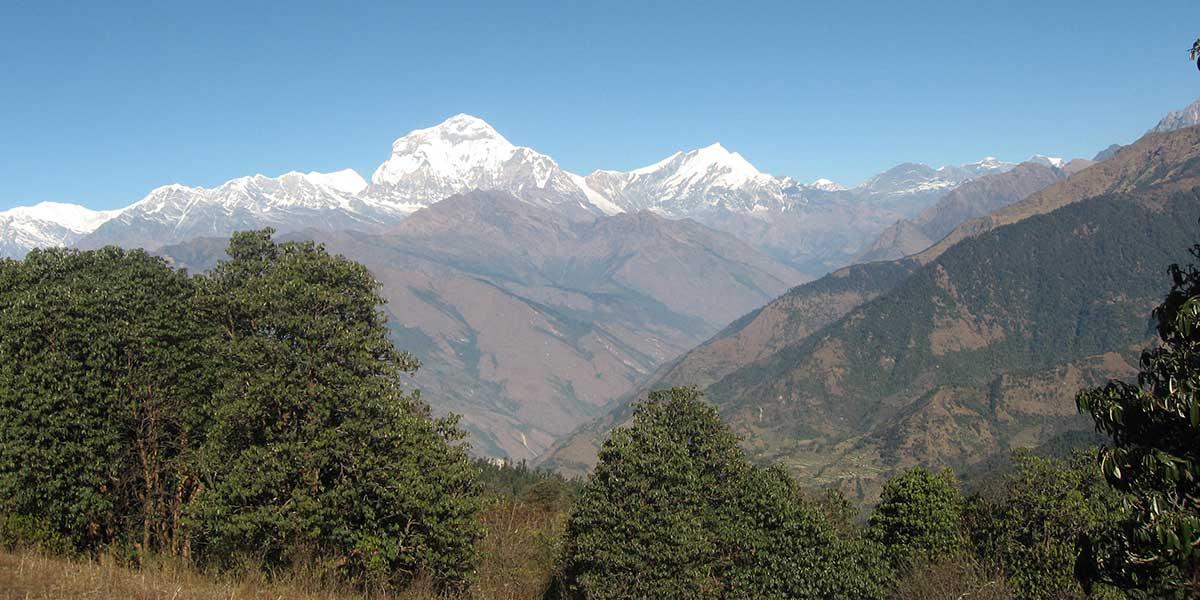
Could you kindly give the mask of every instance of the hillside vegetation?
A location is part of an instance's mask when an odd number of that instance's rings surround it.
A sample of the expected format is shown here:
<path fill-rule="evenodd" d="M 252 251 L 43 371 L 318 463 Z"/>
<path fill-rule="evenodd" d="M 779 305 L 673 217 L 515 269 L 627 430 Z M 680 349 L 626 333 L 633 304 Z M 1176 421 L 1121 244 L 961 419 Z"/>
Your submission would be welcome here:
<path fill-rule="evenodd" d="M 832 276 L 800 286 L 744 318 L 660 372 L 640 390 L 682 383 L 699 384 L 758 460 L 785 463 L 796 475 L 867 500 L 877 496 L 883 478 L 903 467 L 919 464 L 965 467 L 1012 448 L 1037 446 L 1091 428 L 1074 410 L 1073 390 L 1134 373 L 1136 353 L 1152 335 L 1145 315 L 1166 289 L 1161 277 L 1165 265 L 1183 260 L 1200 213 L 1195 187 L 1200 181 L 1200 130 L 1195 128 L 1149 135 L 1109 159 L 983 219 L 969 222 L 913 260 L 857 265 L 868 283 L 844 294 L 828 294 L 839 284 Z M 595 462 L 596 448 L 610 428 L 628 420 L 630 398 L 557 445 L 542 463 L 571 472 L 584 472 Z"/>
<path fill-rule="evenodd" d="M 99 594 L 150 597 L 280 596 L 318 598 L 841 598 L 1185 598 L 1200 590 L 1194 457 L 1200 412 L 1194 359 L 1200 344 L 1200 267 L 1171 267 L 1170 294 L 1154 311 L 1160 342 L 1140 358 L 1139 386 L 1116 382 L 1080 394 L 1076 403 L 1111 440 L 1113 448 L 1077 451 L 1067 460 L 1020 452 L 965 491 L 951 470 L 917 465 L 880 477 L 878 501 L 863 524 L 857 504 L 835 489 L 819 492 L 820 475 L 797 478 L 795 464 L 762 465 L 763 456 L 746 456 L 735 428 L 694 387 L 659 390 L 632 404 L 632 417 L 603 443 L 595 472 L 583 483 L 518 466 L 470 462 L 453 419 L 436 419 L 402 383 L 416 363 L 390 343 L 374 281 L 366 270 L 311 243 L 275 243 L 268 231 L 235 235 L 226 261 L 195 279 L 142 252 L 52 250 L 0 264 L 0 357 L 0 566 L 0 584 L 27 598 Z M 1093 273 L 1036 243 L 1086 207 L 1094 227 L 1070 242 L 1135 275 L 1160 257 L 1154 244 L 1111 246 L 1117 225 L 1174 239 L 1163 219 L 1179 215 L 1178 203 L 1200 211 L 1195 194 L 1179 194 L 1149 206 L 1120 196 L 1096 199 L 968 241 L 804 342 L 817 347 L 840 335 L 868 349 L 842 355 L 845 373 L 905 345 L 915 359 L 862 384 L 822 378 L 826 392 L 893 394 L 923 378 L 939 383 L 987 381 L 975 362 L 947 362 L 944 373 L 924 374 L 926 365 L 947 354 L 932 342 L 913 352 L 914 332 L 933 341 L 942 311 L 1003 298 L 1013 312 L 993 311 L 998 330 L 1022 332 L 1023 315 L 1038 315 L 1058 336 L 968 349 L 1036 367 L 1111 342 L 1106 329 L 1076 326 L 1071 336 L 1050 315 L 1067 315 L 1026 292 L 1021 265 L 1044 253 L 1065 263 L 1050 274 L 1068 286 Z M 934 327 L 882 332 L 854 314 L 898 310 L 889 300 L 921 293 L 939 301 L 925 314 L 914 299 L 906 314 L 932 320 Z M 1085 291 L 1053 293 L 1137 330 L 1115 279 Z M 837 421 L 783 421 L 771 415 L 791 435 L 836 433 Z M 1011 287 L 977 286 L 962 265 L 980 263 Z M 833 416 L 870 422 L 867 411 L 893 408 L 879 402 L 873 407 L 849 404 Z M 1030 256 L 1002 256 L 1006 236 L 1014 236 Z"/>

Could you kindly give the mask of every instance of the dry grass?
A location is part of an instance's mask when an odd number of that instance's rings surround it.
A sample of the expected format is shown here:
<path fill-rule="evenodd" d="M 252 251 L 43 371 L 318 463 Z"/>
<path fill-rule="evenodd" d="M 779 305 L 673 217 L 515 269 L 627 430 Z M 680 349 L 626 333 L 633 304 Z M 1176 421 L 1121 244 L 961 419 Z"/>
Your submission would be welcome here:
<path fill-rule="evenodd" d="M 1001 573 L 985 568 L 969 557 L 958 557 L 919 566 L 904 576 L 898 584 L 896 593 L 892 597 L 896 600 L 1012 600 L 1014 595 Z"/>
<path fill-rule="evenodd" d="M 510 600 L 541 599 L 549 582 L 565 528 L 567 514 L 565 510 L 543 510 L 520 501 L 504 499 L 491 502 L 483 512 L 482 517 L 487 533 L 480 543 L 480 563 L 475 596 L 492 600 Z"/>
<path fill-rule="evenodd" d="M 274 578 L 258 573 L 211 575 L 169 561 L 137 568 L 124 567 L 108 555 L 96 560 L 57 558 L 30 550 L 0 551 L 0 600 L 123 599 L 140 600 L 425 600 L 437 597 L 427 582 L 419 582 L 400 593 L 364 593 L 331 584 L 304 572 Z M 540 599 L 548 583 L 565 521 L 564 512 L 543 510 L 518 501 L 497 499 L 491 502 L 480 516 L 488 532 L 480 542 L 480 562 L 473 597 L 491 600 L 527 600 Z"/>
<path fill-rule="evenodd" d="M 265 576 L 245 575 L 236 578 L 207 576 L 194 570 L 170 564 L 154 565 L 136 569 L 122 567 L 109 557 L 101 557 L 99 561 L 53 558 L 31 551 L 0 551 L 0 600 L 115 599 L 146 600 L 273 600 L 284 599 L 307 600 L 335 600 L 366 599 L 372 597 L 333 588 L 309 581 L 271 582 Z M 415 599 L 432 596 L 415 591 L 402 597 Z"/>

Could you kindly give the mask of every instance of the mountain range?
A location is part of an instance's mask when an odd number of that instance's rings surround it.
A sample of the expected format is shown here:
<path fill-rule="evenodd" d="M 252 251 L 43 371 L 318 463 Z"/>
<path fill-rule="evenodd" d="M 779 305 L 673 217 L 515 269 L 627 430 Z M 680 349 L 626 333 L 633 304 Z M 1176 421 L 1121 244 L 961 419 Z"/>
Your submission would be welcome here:
<path fill-rule="evenodd" d="M 238 178 L 209 189 L 175 184 L 158 187 L 126 208 L 100 213 L 84 230 L 74 226 L 73 214 L 87 209 L 65 206 L 0 225 L 0 251 L 17 258 L 33 247 L 67 244 L 90 248 L 111 244 L 157 248 L 199 237 L 226 236 L 236 230 L 268 226 L 284 232 L 314 228 L 378 233 L 398 224 L 411 214 L 451 196 L 476 189 L 505 191 L 527 203 L 561 212 L 573 221 L 644 210 L 674 219 L 688 218 L 734 235 L 812 278 L 850 263 L 863 247 L 899 218 L 912 217 L 960 183 L 1010 169 L 1015 165 L 991 158 L 971 164 L 933 168 L 912 162 L 900 165 L 849 189 L 823 178 L 808 184 L 762 173 L 741 155 L 718 144 L 675 154 L 652 165 L 626 172 L 599 170 L 584 176 L 565 171 L 551 158 L 530 148 L 514 145 L 481 119 L 460 113 L 435 126 L 410 132 L 393 143 L 391 152 L 367 181 L 350 169 L 332 173 L 292 172 L 276 177 L 257 175 Z"/>
<path fill-rule="evenodd" d="M 629 402 L 646 390 L 684 383 L 699 385 L 743 438 L 747 451 L 760 460 L 781 463 L 815 484 L 833 485 L 869 501 L 884 476 L 914 464 L 964 467 L 1018 446 L 1034 446 L 1090 430 L 1090 423 L 1075 412 L 1075 390 L 1136 373 L 1137 352 L 1153 338 L 1148 312 L 1166 291 L 1165 265 L 1186 260 L 1200 214 L 1200 126 L 1164 133 L 1151 133 L 1110 157 L 1019 201 L 959 225 L 935 245 L 904 259 L 855 265 L 793 289 L 662 368 L 610 412 L 557 444 L 541 463 L 567 472 L 585 471 L 594 460 L 598 440 L 629 417 Z"/>
<path fill-rule="evenodd" d="M 456 195 L 416 212 L 393 228 L 374 233 L 322 230 L 295 231 L 284 237 L 317 240 L 330 250 L 366 265 L 380 282 L 395 342 L 423 362 L 413 383 L 438 411 L 459 413 L 478 453 L 530 460 L 584 422 L 601 414 L 612 400 L 627 393 L 659 365 L 704 340 L 737 316 L 764 304 L 804 278 L 800 274 L 729 235 L 688 220 L 669 220 L 650 212 L 622 213 L 582 221 L 500 191 L 474 191 Z M 224 241 L 210 238 L 164 247 L 160 252 L 190 270 L 206 270 L 222 257 Z"/>
<path fill-rule="evenodd" d="M 125 209 L 98 213 L 62 204 L 9 211 L 1 222 L 5 255 L 20 256 L 34 246 L 61 245 L 94 248 L 110 244 L 151 249 L 196 272 L 210 267 L 223 256 L 224 239 L 233 231 L 270 226 L 286 238 L 319 240 L 333 251 L 365 263 L 381 281 L 397 342 L 425 363 L 415 382 L 435 410 L 460 414 L 480 454 L 532 459 L 633 389 L 660 365 L 712 336 L 732 320 L 772 300 L 787 289 L 849 262 L 860 246 L 901 217 L 914 214 L 962 182 L 1009 171 L 1014 165 L 992 158 L 968 165 L 933 168 L 910 162 L 889 170 L 850 190 L 825 179 L 806 184 L 761 173 L 742 156 L 717 144 L 673 155 L 650 166 L 628 172 L 597 171 L 583 177 L 563 170 L 549 156 L 513 144 L 480 119 L 458 114 L 433 127 L 413 131 L 395 141 L 389 154 L 367 181 L 351 170 L 240 177 L 212 188 L 171 185 L 159 187 Z"/>
<path fill-rule="evenodd" d="M 986 288 L 986 281 L 952 258 L 963 243 L 1010 234 L 994 233 L 1087 199 L 1163 188 L 1183 154 L 1151 149 L 1151 141 L 1106 149 L 1092 161 L 1035 156 L 1019 165 L 992 158 L 938 168 L 906 162 L 849 188 L 822 178 L 808 184 L 759 172 L 746 158 L 717 144 L 678 153 L 640 169 L 574 174 L 534 149 L 514 145 L 479 118 L 459 114 L 440 124 L 402 136 L 368 181 L 352 170 L 241 177 L 212 188 L 164 185 L 123 210 L 97 212 L 70 205 L 46 204 L 0 212 L 0 252 L 11 257 L 47 245 L 146 247 L 198 272 L 221 260 L 226 237 L 235 230 L 270 226 L 284 239 L 312 239 L 369 267 L 380 281 L 396 342 L 424 362 L 414 384 L 437 411 L 460 413 L 479 454 L 537 460 L 567 470 L 586 470 L 605 431 L 621 421 L 629 401 L 656 385 L 695 384 L 705 388 L 758 456 L 803 467 L 823 482 L 871 489 L 872 473 L 894 469 L 917 451 L 879 440 L 881 428 L 920 411 L 903 390 L 973 395 L 1002 376 L 1037 371 L 1045 384 L 1063 373 L 1124 374 L 1128 365 L 1127 330 L 1109 335 L 1096 355 L 1056 354 L 1039 363 L 1016 351 L 989 357 L 991 371 L 968 370 L 975 379 L 941 378 L 959 343 L 982 357 L 998 330 L 1006 340 L 1023 340 L 1028 330 L 992 324 L 990 315 L 1004 313 L 1025 327 L 1039 326 L 1044 314 L 957 298 L 929 271 L 943 269 L 953 290 Z M 1075 264 L 1048 240 L 1023 239 L 1023 248 L 990 241 L 992 251 L 1025 257 L 1032 267 L 1057 272 L 1040 259 Z M 1032 434 L 1015 426 L 994 426 L 995 414 L 978 414 L 997 450 L 1016 439 L 1037 440 L 1068 429 L 1063 418 Z M 905 340 L 923 366 L 902 376 L 891 374 L 901 352 L 881 342 L 916 329 L 929 334 Z M 962 431 L 948 428 L 930 461 L 962 461 Z M 1124 265 L 1126 278 L 1114 284 L 1123 298 L 1146 298 L 1121 283 L 1148 281 L 1140 265 Z M 848 396 L 841 377 L 878 378 L 881 369 L 888 379 Z M 1145 203 L 1110 199 L 1116 215 L 1138 221 Z M 1117 241 L 1086 235 L 1084 242 L 1062 244 L 1085 258 L 1099 251 L 1085 240 Z M 1160 253 L 1180 236 L 1156 220 Z M 1170 202 L 1172 218 L 1183 218 L 1187 203 Z M 1069 222 L 1084 231 L 1113 225 L 1079 221 Z M 1018 282 L 1034 276 L 1009 261 Z M 1159 124 L 1166 129 L 1188 122 L 1186 115 Z M 825 347 L 814 341 L 834 334 L 845 336 Z M 848 358 L 856 344 L 880 345 Z M 948 317 L 937 311 L 961 304 L 966 307 Z M 900 313 L 877 309 L 890 303 L 904 307 Z M 809 406 L 799 417 L 784 406 Z M 1095 261 L 1075 268 L 1094 275 Z"/>
<path fill-rule="evenodd" d="M 987 175 L 958 186 L 912 219 L 902 219 L 884 230 L 866 250 L 856 258 L 856 263 L 896 259 L 915 254 L 929 247 L 966 220 L 984 216 L 997 209 L 1019 201 L 1067 177 L 1070 173 L 1088 166 L 1091 161 L 1072 161 L 1072 169 L 1068 170 L 1066 164 L 1031 160 L 1004 172 Z"/>
<path fill-rule="evenodd" d="M 44 247 L 71 246 L 103 224 L 117 215 L 120 211 L 94 211 L 79 205 L 50 202 L 43 202 L 33 206 L 15 208 L 0 212 L 0 256 L 20 257 L 33 248 Z"/>

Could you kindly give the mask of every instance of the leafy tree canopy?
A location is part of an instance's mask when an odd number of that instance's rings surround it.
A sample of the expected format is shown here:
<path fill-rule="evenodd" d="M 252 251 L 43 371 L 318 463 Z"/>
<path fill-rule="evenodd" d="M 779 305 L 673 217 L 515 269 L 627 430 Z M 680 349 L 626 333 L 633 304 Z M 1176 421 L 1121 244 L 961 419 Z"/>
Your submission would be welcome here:
<path fill-rule="evenodd" d="M 473 517 L 478 507 L 477 473 L 459 441 L 463 436 L 452 419 L 434 419 L 416 394 L 403 391 L 402 377 L 418 368 L 414 358 L 395 349 L 388 339 L 377 283 L 363 266 L 329 254 L 316 243 L 273 243 L 270 230 L 237 234 L 230 242 L 230 259 L 201 280 L 201 309 L 221 328 L 213 351 L 219 382 L 211 397 L 212 427 L 200 460 L 204 490 L 194 512 L 202 543 L 216 558 L 252 553 L 275 565 L 319 558 L 352 577 L 402 585 L 424 570 L 448 586 L 468 581 L 478 529 Z"/>
<path fill-rule="evenodd" d="M 885 484 L 880 501 L 869 519 L 868 534 L 874 541 L 887 548 L 888 555 L 894 566 L 903 568 L 918 562 L 929 561 L 952 556 L 964 548 L 964 537 L 961 530 L 963 499 L 951 471 L 934 472 L 922 467 L 915 467 L 891 479 Z"/>
<path fill-rule="evenodd" d="M 567 523 L 562 584 L 569 595 L 593 598 L 663 597 L 714 598 L 881 598 L 887 576 L 878 552 L 861 540 L 841 538 L 817 505 L 804 501 L 795 483 L 781 469 L 755 469 L 744 457 L 733 434 L 694 388 L 678 388 L 650 393 L 649 399 L 635 408 L 632 426 L 613 431 L 600 454 L 600 462 Z"/>
<path fill-rule="evenodd" d="M 1200 268 L 1194 265 L 1169 267 L 1173 287 L 1153 314 L 1161 344 L 1142 353 L 1137 384 L 1114 381 L 1103 387 L 1081 392 L 1076 399 L 1081 411 L 1092 416 L 1098 430 L 1112 437 L 1112 447 L 1104 450 L 1100 457 L 1101 470 L 1114 488 L 1129 494 L 1130 512 L 1124 560 L 1114 567 L 1109 575 L 1132 588 L 1156 587 L 1180 596 L 1200 593 Z M 1194 257 L 1200 258 L 1200 244 L 1191 248 Z"/>

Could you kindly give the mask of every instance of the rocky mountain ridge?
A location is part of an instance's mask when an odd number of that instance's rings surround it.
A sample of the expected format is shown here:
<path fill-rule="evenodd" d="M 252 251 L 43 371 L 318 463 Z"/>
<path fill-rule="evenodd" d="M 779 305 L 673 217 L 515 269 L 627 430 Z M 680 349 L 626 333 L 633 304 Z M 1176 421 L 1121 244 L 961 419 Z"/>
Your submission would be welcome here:
<path fill-rule="evenodd" d="M 311 239 L 368 267 L 380 283 L 396 345 L 414 354 L 423 364 L 412 383 L 438 413 L 459 413 L 477 452 L 491 456 L 530 460 L 629 390 L 661 364 L 712 335 L 734 317 L 763 304 L 802 280 L 802 275 L 734 238 L 686 219 L 671 220 L 647 212 L 615 214 L 586 221 L 574 220 L 555 209 L 525 202 L 507 192 L 472 192 L 455 196 L 418 211 L 395 226 L 372 234 L 309 229 L 285 234 L 284 239 Z M 223 255 L 223 241 L 207 238 L 162 248 L 161 252 L 192 272 L 212 267 Z"/>
<path fill-rule="evenodd" d="M 1135 373 L 1136 353 L 1151 338 L 1147 313 L 1167 288 L 1162 265 L 1185 259 L 1200 213 L 1200 127 L 1150 134 L 1111 157 L 985 217 L 956 228 L 942 244 L 908 259 L 857 265 L 795 288 L 763 308 L 749 313 L 703 344 L 662 367 L 613 410 L 562 440 L 541 461 L 566 472 L 586 472 L 606 431 L 628 419 L 628 401 L 648 389 L 687 383 L 699 385 L 745 438 L 748 451 L 765 461 L 780 462 L 814 482 L 835 485 L 865 498 L 876 492 L 879 478 L 911 464 L 962 466 L 1017 446 L 1040 443 L 1090 426 L 1074 411 L 1073 390 Z"/>
<path fill-rule="evenodd" d="M 0 247 L 7 256 L 20 256 L 33 247 L 69 244 L 90 248 L 110 244 L 155 248 L 202 236 L 226 236 L 234 230 L 270 226 L 282 232 L 316 228 L 379 232 L 395 225 L 412 213 L 453 195 L 477 189 L 505 191 L 524 201 L 557 210 L 578 221 L 644 209 L 674 219 L 689 218 L 733 234 L 814 277 L 848 263 L 861 246 L 899 218 L 913 215 L 961 182 L 1013 167 L 995 159 L 937 169 L 913 163 L 897 166 L 849 190 L 824 178 L 808 184 L 759 172 L 745 157 L 718 144 L 675 154 L 652 165 L 626 172 L 600 170 L 584 176 L 564 171 L 551 157 L 510 142 L 482 119 L 460 113 L 431 128 L 415 130 L 397 140 L 368 182 L 350 169 L 329 173 L 286 173 L 278 177 L 256 176 L 236 178 L 210 189 L 176 184 L 159 187 L 126 208 L 103 212 L 107 220 L 88 230 L 60 231 L 54 220 L 22 221 L 23 225 L 0 228 Z"/>

